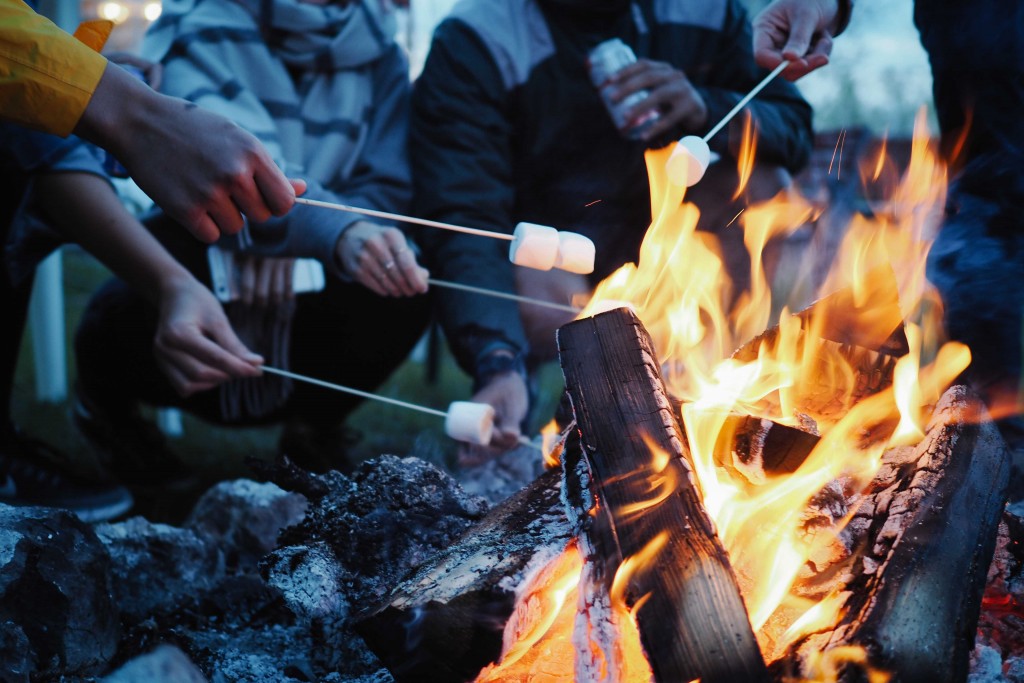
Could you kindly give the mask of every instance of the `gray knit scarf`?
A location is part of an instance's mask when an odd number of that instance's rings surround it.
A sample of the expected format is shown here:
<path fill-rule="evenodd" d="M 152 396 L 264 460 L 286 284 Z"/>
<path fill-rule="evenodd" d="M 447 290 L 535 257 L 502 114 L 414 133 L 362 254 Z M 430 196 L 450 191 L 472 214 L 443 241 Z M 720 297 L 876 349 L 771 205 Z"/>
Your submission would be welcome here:
<path fill-rule="evenodd" d="M 164 64 L 162 92 L 191 101 L 235 121 L 262 141 L 280 167 L 291 177 L 304 177 L 330 187 L 349 179 L 359 155 L 373 95 L 372 72 L 375 62 L 392 46 L 394 30 L 392 15 L 380 5 L 387 0 L 365 0 L 319 5 L 293 0 L 164 0 L 162 16 L 150 27 L 142 46 L 143 57 Z M 291 304 L 263 310 L 234 301 L 225 308 L 239 337 L 273 366 L 289 368 L 289 343 L 295 306 Z M 288 378 L 266 375 L 256 378 L 228 382 L 220 387 L 222 417 L 230 423 L 266 416 L 285 403 L 293 388 Z"/>

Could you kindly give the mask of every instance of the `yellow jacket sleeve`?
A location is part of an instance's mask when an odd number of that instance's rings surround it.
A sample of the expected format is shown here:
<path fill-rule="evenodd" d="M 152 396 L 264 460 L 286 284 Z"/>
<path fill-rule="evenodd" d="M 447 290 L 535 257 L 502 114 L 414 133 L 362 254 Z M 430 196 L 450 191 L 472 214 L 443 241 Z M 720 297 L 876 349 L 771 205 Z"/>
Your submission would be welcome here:
<path fill-rule="evenodd" d="M 106 66 L 106 59 L 33 10 L 21 0 L 0 0 L 0 118 L 62 136 L 70 135 L 89 102 Z"/>

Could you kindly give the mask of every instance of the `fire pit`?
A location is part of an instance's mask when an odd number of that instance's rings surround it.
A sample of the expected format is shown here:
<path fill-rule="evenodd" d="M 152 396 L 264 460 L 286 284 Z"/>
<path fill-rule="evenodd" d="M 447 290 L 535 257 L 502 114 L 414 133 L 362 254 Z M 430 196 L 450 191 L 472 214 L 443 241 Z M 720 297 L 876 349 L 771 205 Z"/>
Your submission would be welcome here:
<path fill-rule="evenodd" d="M 569 404 L 562 417 L 561 500 L 555 500 L 550 477 L 490 514 L 484 528 L 504 531 L 486 539 L 473 533 L 420 569 L 359 621 L 356 628 L 399 680 L 465 681 L 583 680 L 740 682 L 780 680 L 965 681 L 989 565 L 1005 501 L 1009 462 L 1006 447 L 980 400 L 955 381 L 971 360 L 965 346 L 941 341 L 940 309 L 923 276 L 924 257 L 944 200 L 945 174 L 924 133 L 918 136 L 902 183 L 877 199 L 875 219 L 855 219 L 822 288 L 827 294 L 796 315 L 782 309 L 778 324 L 765 332 L 773 304 L 760 256 L 770 238 L 804 225 L 814 210 L 797 196 L 782 196 L 741 216 L 753 264 L 752 289 L 737 298 L 728 290 L 714 240 L 696 229 L 697 211 L 662 176 L 664 153 L 648 153 L 655 216 L 636 266 L 629 264 L 603 282 L 586 312 L 557 333 Z M 571 528 L 540 523 L 564 505 Z M 627 301 L 632 306 L 594 315 L 604 300 Z M 557 531 L 540 538 L 528 538 L 534 525 Z M 395 633 L 422 633 L 412 648 Z"/>

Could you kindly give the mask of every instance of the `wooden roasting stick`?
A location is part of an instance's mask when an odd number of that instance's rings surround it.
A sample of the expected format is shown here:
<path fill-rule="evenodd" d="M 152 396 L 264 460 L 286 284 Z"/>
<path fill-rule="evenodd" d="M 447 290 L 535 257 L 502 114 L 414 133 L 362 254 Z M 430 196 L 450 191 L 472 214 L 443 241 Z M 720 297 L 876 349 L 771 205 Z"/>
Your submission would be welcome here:
<path fill-rule="evenodd" d="M 744 604 L 726 553 L 703 506 L 689 460 L 690 456 L 668 397 L 650 337 L 632 310 L 621 308 L 566 324 L 557 332 L 560 360 L 598 505 L 598 515 L 584 536 L 591 549 L 587 561 L 604 561 L 611 565 L 603 575 L 609 582 L 623 561 L 639 553 L 665 531 L 668 541 L 648 564 L 631 574 L 625 600 L 634 609 L 642 646 L 658 683 L 689 682 L 699 678 L 702 683 L 759 683 L 770 679 L 749 622 Z M 657 475 L 674 482 L 667 497 L 639 513 L 630 511 L 652 500 L 649 484 L 654 456 L 651 445 L 669 455 L 668 465 Z"/>
<path fill-rule="evenodd" d="M 420 225 L 507 241 L 512 241 L 514 236 L 509 234 L 462 226 L 410 216 L 348 205 L 305 198 L 297 197 L 295 201 L 300 204 L 364 215 L 377 218 Z"/>
<path fill-rule="evenodd" d="M 710 164 L 711 154 L 708 144 L 711 138 L 719 132 L 765 87 L 789 66 L 790 61 L 784 60 L 742 98 L 736 104 L 725 116 L 702 137 L 687 135 L 678 141 L 665 167 L 673 184 L 690 187 L 700 181 Z"/>
<path fill-rule="evenodd" d="M 446 433 L 451 437 L 458 440 L 485 445 L 489 444 L 493 423 L 493 408 L 486 404 L 458 401 L 451 403 L 448 412 L 384 396 L 306 376 L 270 366 L 262 365 L 261 371 L 329 389 L 444 418 Z M 519 443 L 543 451 L 542 447 L 521 434 Z"/>
<path fill-rule="evenodd" d="M 588 274 L 594 271 L 595 247 L 593 241 L 581 234 L 567 231 L 559 231 L 552 227 L 528 222 L 518 222 L 512 234 L 463 226 L 400 214 L 325 201 L 298 197 L 296 203 L 435 228 L 501 240 L 510 242 L 509 259 L 513 264 L 540 270 L 558 269 L 581 274 Z"/>

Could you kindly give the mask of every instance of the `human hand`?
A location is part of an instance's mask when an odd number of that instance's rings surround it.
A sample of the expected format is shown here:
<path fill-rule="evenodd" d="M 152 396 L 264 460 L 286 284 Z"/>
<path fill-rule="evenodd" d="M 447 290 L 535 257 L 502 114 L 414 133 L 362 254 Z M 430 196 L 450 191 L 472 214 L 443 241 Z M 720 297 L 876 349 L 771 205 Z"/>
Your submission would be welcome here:
<path fill-rule="evenodd" d="M 261 307 L 280 304 L 293 298 L 293 277 L 295 258 L 266 257 L 245 253 L 236 253 L 234 259 L 239 271 L 239 300 L 248 305 L 256 305 Z"/>
<path fill-rule="evenodd" d="M 757 15 L 752 23 L 754 58 L 760 67 L 773 69 L 786 59 L 791 63 L 781 74 L 784 78 L 793 81 L 828 63 L 833 43 L 833 26 L 838 14 L 838 0 L 775 0 Z"/>
<path fill-rule="evenodd" d="M 470 399 L 474 402 L 490 404 L 495 410 L 494 429 L 490 444 L 486 446 L 467 444 L 460 447 L 458 454 L 459 465 L 464 467 L 482 464 L 496 457 L 502 452 L 515 448 L 520 444 L 521 432 L 521 425 L 527 414 L 529 406 L 528 390 L 523 376 L 519 372 L 509 371 L 497 374 Z"/>
<path fill-rule="evenodd" d="M 361 220 L 354 223 L 344 231 L 336 246 L 336 254 L 346 273 L 355 280 L 380 296 L 412 296 L 425 293 L 428 288 L 429 272 L 418 264 L 415 255 L 409 247 L 404 234 L 398 228 L 382 226 L 368 221 Z"/>
<path fill-rule="evenodd" d="M 628 109 L 624 117 L 627 122 L 624 133 L 653 112 L 658 113 L 661 117 L 642 133 L 642 139 L 650 140 L 680 125 L 687 131 L 697 131 L 706 124 L 708 115 L 706 106 L 703 99 L 683 72 L 664 62 L 642 59 L 625 67 L 612 76 L 603 88 L 611 101 L 617 104 L 637 92 L 647 90 L 648 96 Z"/>
<path fill-rule="evenodd" d="M 305 181 L 287 179 L 258 139 L 230 120 L 184 100 L 159 94 L 115 65 L 108 65 L 74 132 L 108 150 L 123 164 L 140 188 L 169 215 L 202 241 L 213 242 L 222 234 L 236 234 L 244 225 L 243 215 L 256 223 L 286 213 L 294 204 L 295 195 L 305 191 Z"/>
<path fill-rule="evenodd" d="M 168 378 L 175 391 L 184 396 L 212 388 L 229 379 L 259 376 L 262 357 L 248 350 L 235 334 L 220 304 L 209 290 L 192 277 L 175 279 L 161 286 L 158 326 L 154 340 L 154 351 L 158 365 Z"/>

